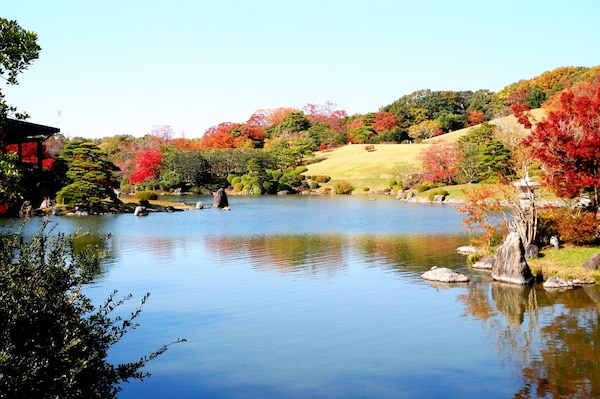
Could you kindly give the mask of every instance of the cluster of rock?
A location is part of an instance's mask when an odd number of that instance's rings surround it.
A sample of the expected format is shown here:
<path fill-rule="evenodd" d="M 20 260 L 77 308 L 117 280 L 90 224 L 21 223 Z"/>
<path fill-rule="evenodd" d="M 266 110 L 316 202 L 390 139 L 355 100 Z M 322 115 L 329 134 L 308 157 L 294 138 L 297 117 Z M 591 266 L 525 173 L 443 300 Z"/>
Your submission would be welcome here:
<path fill-rule="evenodd" d="M 528 257 L 536 256 L 539 251 L 536 246 L 529 246 L 526 250 L 518 233 L 511 231 L 497 250 L 494 256 L 487 256 L 473 264 L 473 268 L 490 270 L 493 280 L 519 285 L 529 285 L 535 280 L 527 262 Z M 469 277 L 446 268 L 439 268 L 435 266 L 420 276 L 427 280 L 449 283 L 468 282 Z M 544 282 L 543 286 L 548 289 L 567 289 L 577 286 L 594 284 L 594 279 L 581 279 L 567 280 L 557 277 L 550 277 Z M 582 267 L 586 270 L 597 270 L 600 266 L 600 252 L 591 256 Z M 469 246 L 457 248 L 458 253 L 468 254 L 476 252 L 476 248 Z"/>
<path fill-rule="evenodd" d="M 218 191 L 213 194 L 213 202 L 212 207 L 215 208 L 221 209 L 225 211 L 229 211 L 230 209 L 227 196 L 224 189 L 220 188 Z M 134 216 L 148 216 L 148 209 L 143 206 L 137 206 L 134 211 Z M 160 211 L 171 213 L 180 211 L 184 210 L 170 206 L 166 206 Z M 197 202 L 195 205 L 195 209 L 201 210 L 211 208 L 210 205 L 206 205 L 201 202 Z"/>

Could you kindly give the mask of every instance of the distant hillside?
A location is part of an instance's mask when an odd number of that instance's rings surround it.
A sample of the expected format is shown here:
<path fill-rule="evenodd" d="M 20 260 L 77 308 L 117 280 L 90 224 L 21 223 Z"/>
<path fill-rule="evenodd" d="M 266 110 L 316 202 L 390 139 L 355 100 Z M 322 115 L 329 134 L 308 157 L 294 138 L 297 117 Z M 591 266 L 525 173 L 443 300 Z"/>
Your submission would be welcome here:
<path fill-rule="evenodd" d="M 429 139 L 417 144 L 374 144 L 375 151 L 367 151 L 364 144 L 354 144 L 342 146 L 331 151 L 319 152 L 307 167 L 306 175 L 326 175 L 331 177 L 330 186 L 341 180 L 352 181 L 357 189 L 367 187 L 373 189 L 383 188 L 387 187 L 388 179 L 394 176 L 394 168 L 401 162 L 417 163 L 418 154 L 437 142 L 454 142 L 460 137 L 466 134 L 473 127 L 469 127 Z M 515 117 L 511 115 L 493 120 L 489 122 L 505 129 L 522 129 L 518 124 Z M 536 109 L 531 112 L 538 120 L 546 113 L 543 109 Z"/>

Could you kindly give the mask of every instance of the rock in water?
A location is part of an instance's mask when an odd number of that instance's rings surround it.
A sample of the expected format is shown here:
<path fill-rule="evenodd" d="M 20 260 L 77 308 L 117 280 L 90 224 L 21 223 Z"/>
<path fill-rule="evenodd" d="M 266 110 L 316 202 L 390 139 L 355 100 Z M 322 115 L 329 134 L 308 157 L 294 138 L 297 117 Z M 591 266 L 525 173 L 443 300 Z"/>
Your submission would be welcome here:
<path fill-rule="evenodd" d="M 213 207 L 218 208 L 224 208 L 229 206 L 227 196 L 224 189 L 223 188 L 219 188 L 214 194 L 213 203 Z"/>
<path fill-rule="evenodd" d="M 517 232 L 509 233 L 504 242 L 498 249 L 493 263 L 491 273 L 494 280 L 502 281 L 522 285 L 530 284 L 533 279 L 532 274 L 525 257 L 525 250 L 521 238 Z"/>
<path fill-rule="evenodd" d="M 543 287 L 545 288 L 558 289 L 571 288 L 573 287 L 573 283 L 565 280 L 561 278 L 554 276 L 549 278 L 543 283 Z"/>
<path fill-rule="evenodd" d="M 469 277 L 462 274 L 456 272 L 448 268 L 439 268 L 435 266 L 428 271 L 422 274 L 421 277 L 426 280 L 443 282 L 448 283 L 467 282 L 469 281 Z"/>

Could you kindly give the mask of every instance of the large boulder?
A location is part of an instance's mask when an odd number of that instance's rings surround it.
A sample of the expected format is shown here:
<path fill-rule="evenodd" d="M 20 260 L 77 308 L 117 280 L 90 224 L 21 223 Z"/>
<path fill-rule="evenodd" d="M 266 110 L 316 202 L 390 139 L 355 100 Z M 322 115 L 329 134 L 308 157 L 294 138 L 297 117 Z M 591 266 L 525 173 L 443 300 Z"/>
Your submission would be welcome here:
<path fill-rule="evenodd" d="M 421 277 L 426 280 L 442 282 L 448 283 L 467 282 L 469 281 L 469 277 L 462 274 L 456 272 L 448 268 L 440 267 L 434 266 L 428 271 L 422 274 Z"/>
<path fill-rule="evenodd" d="M 228 199 L 224 189 L 223 188 L 219 188 L 213 195 L 213 207 L 218 208 L 224 208 L 229 206 L 228 201 Z"/>
<path fill-rule="evenodd" d="M 600 253 L 595 253 L 597 254 L 593 254 L 585 263 L 584 262 L 583 269 L 587 270 L 591 270 L 593 271 L 598 270 L 598 269 L 600 265 Z"/>
<path fill-rule="evenodd" d="M 533 280 L 533 276 L 526 260 L 524 247 L 519 234 L 515 232 L 510 232 L 503 243 L 498 249 L 492 266 L 491 273 L 494 280 L 502 281 L 510 283 L 523 285 L 530 284 Z"/>

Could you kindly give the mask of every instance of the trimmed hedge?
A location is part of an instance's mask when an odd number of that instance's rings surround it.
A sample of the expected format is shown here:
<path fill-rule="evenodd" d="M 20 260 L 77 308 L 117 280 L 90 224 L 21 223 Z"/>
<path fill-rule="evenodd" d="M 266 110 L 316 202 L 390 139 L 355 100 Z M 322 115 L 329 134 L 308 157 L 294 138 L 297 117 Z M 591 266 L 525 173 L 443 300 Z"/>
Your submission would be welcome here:
<path fill-rule="evenodd" d="M 144 190 L 142 191 L 138 191 L 134 194 L 134 198 L 140 201 L 145 201 L 156 200 L 158 199 L 158 195 L 153 191 L 148 190 Z"/>

